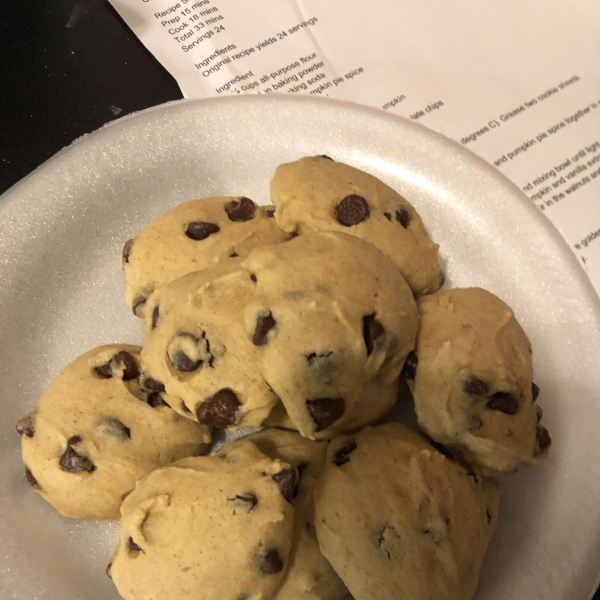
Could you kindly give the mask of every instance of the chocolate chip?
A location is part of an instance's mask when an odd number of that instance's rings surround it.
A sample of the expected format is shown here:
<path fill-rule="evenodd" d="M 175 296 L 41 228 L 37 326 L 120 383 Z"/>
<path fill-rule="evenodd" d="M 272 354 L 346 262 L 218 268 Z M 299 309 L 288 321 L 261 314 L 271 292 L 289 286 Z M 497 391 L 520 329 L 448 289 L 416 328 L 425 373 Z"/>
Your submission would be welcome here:
<path fill-rule="evenodd" d="M 542 408 L 538 405 L 537 407 L 536 405 L 536 418 L 538 423 L 540 422 L 543 416 L 543 412 Z"/>
<path fill-rule="evenodd" d="M 35 435 L 35 430 L 33 418 L 30 414 L 19 421 L 16 426 L 16 430 L 21 436 L 25 435 L 27 437 L 31 438 Z"/>
<path fill-rule="evenodd" d="M 151 391 L 160 392 L 165 392 L 165 387 L 163 383 L 150 377 L 145 377 L 141 378 L 140 382 L 143 388 Z"/>
<path fill-rule="evenodd" d="M 133 239 L 129 239 L 124 245 L 122 252 L 122 259 L 124 264 L 128 264 L 131 253 L 132 248 L 134 241 Z"/>
<path fill-rule="evenodd" d="M 366 200 L 361 196 L 354 194 L 347 196 L 335 207 L 336 216 L 339 223 L 347 227 L 352 226 L 367 220 L 370 214 L 370 209 Z"/>
<path fill-rule="evenodd" d="M 511 415 L 517 413 L 519 409 L 519 405 L 517 397 L 514 394 L 506 392 L 497 392 L 488 399 L 487 406 L 489 409 L 499 411 Z"/>
<path fill-rule="evenodd" d="M 139 379 L 126 382 L 127 388 L 130 394 L 145 403 L 154 408 L 158 406 L 166 406 L 161 396 L 158 392 L 151 392 L 142 387 Z"/>
<path fill-rule="evenodd" d="M 293 498 L 296 498 L 299 492 L 299 487 L 301 478 L 303 473 L 308 466 L 308 464 L 304 462 L 302 462 L 296 466 L 296 468 L 298 475 L 298 479 L 294 489 Z"/>
<path fill-rule="evenodd" d="M 107 418 L 103 419 L 100 425 L 102 432 L 110 436 L 111 436 L 123 439 L 131 439 L 131 432 L 130 428 L 126 427 L 122 422 L 115 418 Z"/>
<path fill-rule="evenodd" d="M 138 297 L 134 299 L 132 307 L 132 312 L 136 317 L 143 318 L 143 311 L 147 301 L 147 297 Z"/>
<path fill-rule="evenodd" d="M 469 394 L 475 396 L 483 396 L 487 394 L 489 390 L 489 385 L 485 382 L 475 377 L 471 377 L 464 382 L 464 391 Z"/>
<path fill-rule="evenodd" d="M 226 388 L 215 393 L 212 397 L 201 403 L 197 409 L 196 414 L 199 422 L 203 424 L 221 428 L 226 428 L 235 423 L 235 413 L 241 404 L 237 396 L 233 390 Z"/>
<path fill-rule="evenodd" d="M 199 349 L 200 340 L 194 335 L 187 333 L 180 333 L 171 340 L 167 349 L 167 354 L 170 362 L 175 369 L 181 372 L 192 372 L 196 370 L 204 363 L 200 356 L 200 347 Z M 206 340 L 202 344 L 206 344 L 207 352 L 210 352 L 209 342 Z"/>
<path fill-rule="evenodd" d="M 244 505 L 247 512 L 251 512 L 255 507 L 258 503 L 257 497 L 253 494 L 243 494 L 241 495 L 237 495 L 233 498 L 227 500 L 234 501 L 240 503 Z"/>
<path fill-rule="evenodd" d="M 287 501 L 291 503 L 294 497 L 294 493 L 297 481 L 297 472 L 293 467 L 289 467 L 276 474 L 272 477 L 278 485 L 283 496 Z"/>
<path fill-rule="evenodd" d="M 405 229 L 408 225 L 410 220 L 410 214 L 406 208 L 402 207 L 395 211 L 395 217 L 397 222 L 399 222 Z M 386 211 L 383 213 L 387 220 L 391 222 L 393 218 L 392 213 Z"/>
<path fill-rule="evenodd" d="M 62 470 L 73 473 L 93 472 L 96 468 L 92 461 L 86 456 L 76 451 L 73 446 L 81 441 L 81 436 L 73 436 L 68 440 L 66 449 L 60 457 L 60 465 Z"/>
<path fill-rule="evenodd" d="M 103 364 L 98 367 L 94 367 L 94 373 L 101 379 L 109 379 L 113 376 L 112 369 L 112 365 L 110 359 L 108 362 Z"/>
<path fill-rule="evenodd" d="M 551 437 L 548 430 L 542 425 L 538 425 L 536 431 L 536 447 L 534 453 L 536 455 L 542 454 L 546 450 L 549 448 L 552 442 Z"/>
<path fill-rule="evenodd" d="M 107 566 L 105 572 L 106 570 L 106 574 L 111 580 L 112 578 L 111 571 L 112 563 L 111 561 Z"/>
<path fill-rule="evenodd" d="M 318 155 L 319 157 L 330 161 L 335 162 L 334 159 L 333 159 L 327 155 L 323 154 L 322 155 Z"/>
<path fill-rule="evenodd" d="M 147 397 L 147 403 L 149 406 L 154 408 L 162 406 L 169 406 L 163 399 L 159 392 L 151 392 Z"/>
<path fill-rule="evenodd" d="M 367 351 L 367 355 L 371 355 L 375 349 L 379 350 L 377 342 L 383 338 L 385 334 L 385 328 L 375 317 L 376 312 L 371 314 L 363 317 L 363 336 Z"/>
<path fill-rule="evenodd" d="M 25 470 L 25 475 L 28 482 L 32 487 L 38 490 L 42 489 L 41 488 L 35 477 L 33 476 L 32 472 L 28 469 Z"/>
<path fill-rule="evenodd" d="M 307 408 L 313 420 L 317 426 L 316 431 L 321 431 L 327 428 L 344 415 L 345 409 L 345 403 L 343 398 L 321 398 L 313 400 L 306 400 Z"/>
<path fill-rule="evenodd" d="M 396 215 L 396 220 L 403 226 L 401 227 L 407 228 L 408 225 L 410 220 L 410 214 L 406 208 L 402 207 L 400 209 L 396 210 L 395 217 Z"/>
<path fill-rule="evenodd" d="M 225 211 L 226 211 L 230 220 L 236 222 L 243 222 L 251 220 L 255 217 L 256 207 L 255 203 L 250 199 L 246 197 L 242 197 L 239 201 L 235 200 L 230 201 L 225 207 Z"/>
<path fill-rule="evenodd" d="M 114 356 L 112 360 L 113 363 L 117 369 L 123 368 L 123 373 L 122 380 L 127 381 L 137 378 L 139 375 L 139 370 L 138 365 L 134 357 L 130 354 L 124 351 L 121 351 Z"/>
<path fill-rule="evenodd" d="M 354 440 L 346 440 L 341 448 L 337 450 L 333 458 L 333 463 L 337 466 L 341 466 L 349 462 L 349 455 L 356 449 L 357 445 Z"/>
<path fill-rule="evenodd" d="M 257 282 L 257 278 L 255 274 L 250 274 L 250 278 L 253 282 Z"/>
<path fill-rule="evenodd" d="M 532 383 L 532 398 L 534 403 L 538 398 L 539 397 L 540 389 L 535 383 Z"/>
<path fill-rule="evenodd" d="M 139 377 L 139 369 L 135 358 L 129 353 L 125 351 L 120 351 L 111 357 L 107 363 L 94 368 L 96 376 L 103 379 L 109 379 L 121 372 L 123 381 L 129 381 Z"/>
<path fill-rule="evenodd" d="M 188 224 L 184 234 L 190 239 L 197 241 L 203 240 L 220 231 L 220 228 L 218 224 L 210 222 L 194 221 Z"/>
<path fill-rule="evenodd" d="M 151 325 L 151 329 L 153 330 L 156 328 L 160 314 L 159 306 L 157 305 L 156 305 L 153 310 L 152 314 Z"/>
<path fill-rule="evenodd" d="M 127 543 L 128 548 L 132 551 L 139 552 L 143 552 L 142 548 L 135 542 L 131 536 L 130 536 Z"/>
<path fill-rule="evenodd" d="M 415 353 L 411 351 L 408 355 L 403 366 L 401 373 L 402 377 L 408 380 L 415 380 L 418 363 L 418 359 Z"/>
<path fill-rule="evenodd" d="M 270 574 L 274 574 L 280 572 L 283 568 L 283 562 L 280 557 L 278 551 L 274 549 L 269 551 L 262 557 L 260 561 L 260 569 L 263 573 Z"/>
<path fill-rule="evenodd" d="M 252 340 L 254 345 L 259 346 L 267 345 L 268 339 L 268 334 L 277 324 L 270 311 L 267 316 L 259 316 L 257 320 L 255 329 Z"/>
<path fill-rule="evenodd" d="M 478 431 L 483 427 L 483 422 L 481 418 L 479 416 L 475 415 L 471 415 L 469 419 L 469 431 L 473 432 Z"/>
<path fill-rule="evenodd" d="M 178 350 L 173 356 L 169 355 L 169 359 L 171 363 L 175 369 L 181 372 L 193 372 L 199 368 L 203 361 L 199 359 L 195 361 L 185 354 L 182 350 Z"/>

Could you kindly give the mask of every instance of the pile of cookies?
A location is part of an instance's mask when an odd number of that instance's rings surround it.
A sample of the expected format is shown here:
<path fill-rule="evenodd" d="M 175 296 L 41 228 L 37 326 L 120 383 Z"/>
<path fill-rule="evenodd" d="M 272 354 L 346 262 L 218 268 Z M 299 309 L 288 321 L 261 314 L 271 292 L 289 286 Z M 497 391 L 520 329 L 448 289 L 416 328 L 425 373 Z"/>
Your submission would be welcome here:
<path fill-rule="evenodd" d="M 350 592 L 355 599 L 468 600 L 475 592 L 484 555 L 496 525 L 500 491 L 493 477 L 544 460 L 551 442 L 536 401 L 539 390 L 532 380 L 531 344 L 510 308 L 496 296 L 479 288 L 439 290 L 444 281 L 436 244 L 431 241 L 415 208 L 406 199 L 373 176 L 321 155 L 279 166 L 271 182 L 272 207 L 258 206 L 247 197 L 207 198 L 175 206 L 126 243 L 122 255 L 129 307 L 146 323 L 144 348 L 120 344 L 99 347 L 77 358 L 61 372 L 30 414 L 18 422 L 27 481 L 65 517 L 121 520 L 121 535 L 107 571 L 125 600 L 181 599 L 266 600 L 341 600 Z M 401 380 L 410 386 L 421 432 L 394 421 L 376 425 L 396 403 Z M 263 428 L 208 453 L 216 431 Z"/>

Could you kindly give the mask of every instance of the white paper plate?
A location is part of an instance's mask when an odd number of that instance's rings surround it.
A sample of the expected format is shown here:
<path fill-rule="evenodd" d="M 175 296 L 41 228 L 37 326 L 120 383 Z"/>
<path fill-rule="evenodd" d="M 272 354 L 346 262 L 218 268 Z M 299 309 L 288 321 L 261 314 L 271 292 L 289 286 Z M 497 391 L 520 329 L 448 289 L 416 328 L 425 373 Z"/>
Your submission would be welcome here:
<path fill-rule="evenodd" d="M 439 243 L 450 285 L 456 286 L 480 285 L 494 292 L 512 305 L 534 344 L 535 378 L 542 391 L 539 401 L 554 441 L 548 461 L 540 469 L 525 468 L 506 479 L 499 524 L 483 570 L 478 600 L 589 600 L 600 574 L 600 304 L 586 277 L 561 237 L 519 190 L 481 160 L 450 141 L 418 125 L 380 112 L 334 101 L 295 97 L 256 96 L 175 103 L 120 120 L 73 144 L 5 194 L 0 202 L 0 453 L 0 597 L 23 600 L 117 599 L 118 595 L 104 572 L 117 534 L 117 524 L 65 520 L 31 490 L 24 479 L 14 422 L 29 410 L 57 372 L 79 353 L 101 343 L 142 341 L 142 326 L 126 308 L 119 258 L 123 242 L 171 205 L 199 196 L 244 194 L 264 204 L 268 201 L 268 180 L 278 164 L 304 155 L 324 153 L 373 173 L 401 192 L 417 207 L 434 239 Z"/>

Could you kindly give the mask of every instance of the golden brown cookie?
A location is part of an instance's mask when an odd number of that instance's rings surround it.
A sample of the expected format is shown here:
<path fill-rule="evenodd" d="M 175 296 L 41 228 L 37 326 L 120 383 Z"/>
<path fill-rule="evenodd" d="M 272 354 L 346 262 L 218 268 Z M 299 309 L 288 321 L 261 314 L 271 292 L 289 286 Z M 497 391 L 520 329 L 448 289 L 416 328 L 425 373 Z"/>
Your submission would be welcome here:
<path fill-rule="evenodd" d="M 521 463 L 536 464 L 546 456 L 551 441 L 547 430 L 539 422 L 542 413 L 534 401 L 538 391 L 532 382 L 532 358 L 530 342 L 510 307 L 491 293 L 479 288 L 451 289 L 420 299 L 418 303 L 421 318 L 413 366 L 415 407 L 420 425 L 434 440 L 460 452 L 468 461 L 495 471 L 512 471 Z"/>
<path fill-rule="evenodd" d="M 283 578 L 288 565 L 294 522 L 294 510 L 291 497 L 297 481 L 297 471 L 286 463 L 268 458 L 251 443 L 242 441 L 213 455 L 182 460 L 169 467 L 158 469 L 141 481 L 123 503 L 120 538 L 108 570 L 120 594 L 126 600 L 146 600 L 164 598 L 172 600 L 213 600 L 222 598 L 264 600 L 271 598 Z"/>
<path fill-rule="evenodd" d="M 438 597 L 447 600 L 469 600 L 476 590 L 481 564 L 496 523 L 500 489 L 492 480 L 485 480 L 439 453 L 418 434 L 397 422 L 367 428 L 356 434 L 337 438 L 330 443 L 326 465 L 315 487 L 316 525 L 320 548 L 356 600 L 431 600 Z"/>
<path fill-rule="evenodd" d="M 297 433 L 273 428 L 268 428 L 242 439 L 253 442 L 266 456 L 288 463 L 297 469 L 299 474 L 299 481 L 294 494 L 295 522 L 292 547 L 286 573 L 271 600 L 340 600 L 346 596 L 347 590 L 329 563 L 322 555 L 319 548 L 314 525 L 314 505 L 312 495 L 314 486 L 325 462 L 328 443 L 308 440 Z"/>
<path fill-rule="evenodd" d="M 41 398 L 32 412 L 18 423 L 17 428 L 22 437 L 22 455 L 29 483 L 62 514 L 69 517 L 104 519 L 118 519 L 121 501 L 133 488 L 136 482 L 154 469 L 188 456 L 194 456 L 204 452 L 211 438 L 209 428 L 183 418 L 166 405 L 158 393 L 143 390 L 137 380 L 139 373 L 139 347 L 120 344 L 98 347 L 82 355 L 64 368 Z"/>
<path fill-rule="evenodd" d="M 271 181 L 271 199 L 276 208 L 275 218 L 282 229 L 291 233 L 304 233 L 327 230 L 340 231 L 360 238 L 374 245 L 393 261 L 400 270 L 414 294 L 418 296 L 436 291 L 443 284 L 443 275 L 438 259 L 438 246 L 431 241 L 416 210 L 404 197 L 375 177 L 358 169 L 322 156 L 312 156 L 281 165 L 277 169 Z"/>
<path fill-rule="evenodd" d="M 126 243 L 122 254 L 121 263 L 128 285 L 126 297 L 127 303 L 137 316 L 143 317 L 145 312 L 145 302 L 152 291 L 160 286 L 192 272 L 204 269 L 230 257 L 243 256 L 256 247 L 285 241 L 290 237 L 278 227 L 273 216 L 273 207 L 258 206 L 251 200 L 245 197 L 215 197 L 194 200 L 175 206 L 154 220 L 137 235 Z"/>
<path fill-rule="evenodd" d="M 255 281 L 254 298 L 244 306 L 247 336 L 260 351 L 260 365 L 264 379 L 283 403 L 290 419 L 302 435 L 311 439 L 331 436 L 321 433 L 334 426 L 338 432 L 353 418 L 354 407 L 360 403 L 363 389 L 370 380 L 389 387 L 395 383 L 408 352 L 413 348 L 417 327 L 416 307 L 411 291 L 393 262 L 373 246 L 355 237 L 337 232 L 320 232 L 300 236 L 283 244 L 255 249 L 241 263 Z"/>

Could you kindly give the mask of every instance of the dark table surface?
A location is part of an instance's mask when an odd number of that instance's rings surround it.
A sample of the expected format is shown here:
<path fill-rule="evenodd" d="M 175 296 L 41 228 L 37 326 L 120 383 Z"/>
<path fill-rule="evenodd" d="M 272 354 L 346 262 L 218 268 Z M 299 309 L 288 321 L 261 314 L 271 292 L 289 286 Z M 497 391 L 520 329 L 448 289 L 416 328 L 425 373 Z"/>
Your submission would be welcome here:
<path fill-rule="evenodd" d="M 2 3 L 2 14 L 0 18 L 0 153 L 0 194 L 76 138 L 126 114 L 182 97 L 177 84 L 145 48 L 106 0 L 9 0 Z"/>
<path fill-rule="evenodd" d="M 0 194 L 75 139 L 127 114 L 182 97 L 176 83 L 139 41 L 106 0 L 10 0 L 2 3 L 2 17 L 0 21 L 0 154 Z M 593 599 L 600 600 L 600 590 Z"/>

